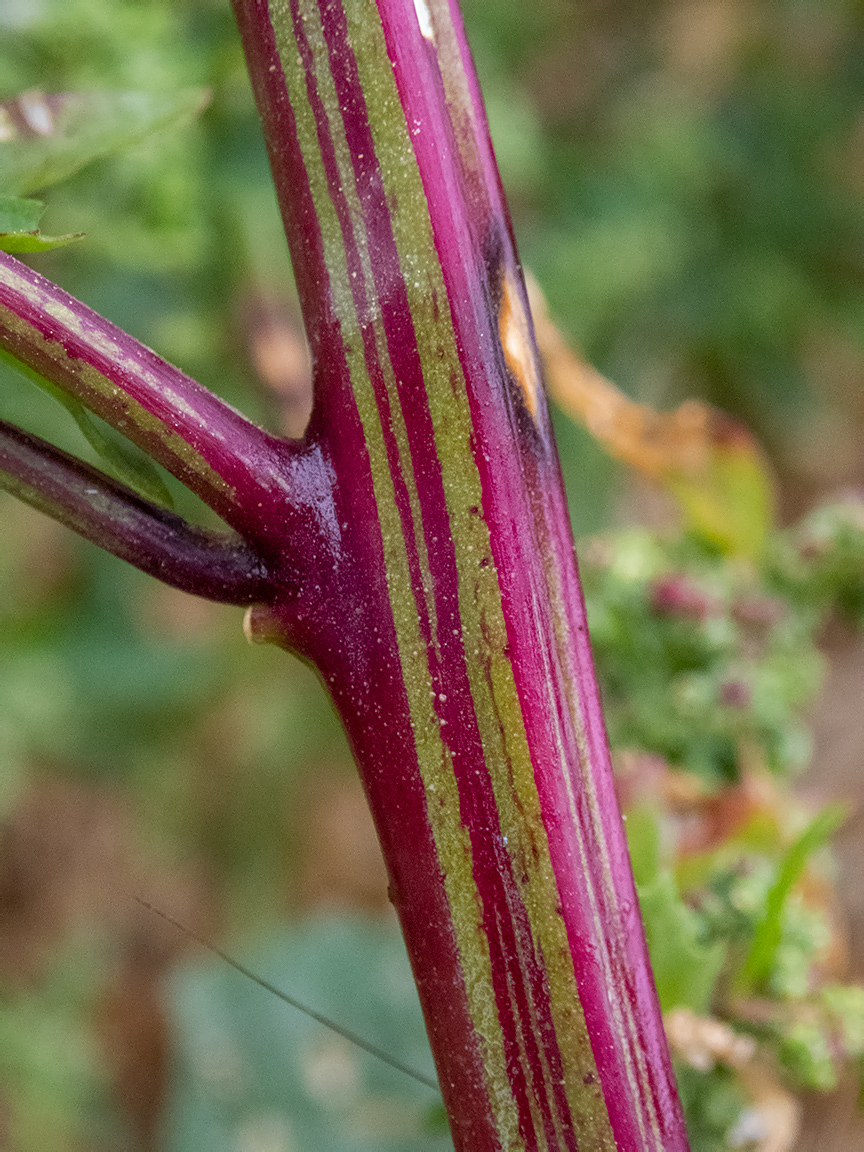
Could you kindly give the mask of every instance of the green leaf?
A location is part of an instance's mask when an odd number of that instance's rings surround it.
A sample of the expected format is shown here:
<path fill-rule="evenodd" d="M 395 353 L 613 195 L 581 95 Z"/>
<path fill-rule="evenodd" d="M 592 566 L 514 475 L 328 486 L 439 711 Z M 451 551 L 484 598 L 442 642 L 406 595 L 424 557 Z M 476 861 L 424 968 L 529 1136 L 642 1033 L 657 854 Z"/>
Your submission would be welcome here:
<path fill-rule="evenodd" d="M 728 1152 L 731 1147 L 730 1134 L 751 1102 L 733 1071 L 719 1064 L 709 1071 L 696 1070 L 683 1060 L 675 1062 L 676 1081 L 686 1120 L 688 1138 L 693 1152 Z"/>
<path fill-rule="evenodd" d="M 0 233 L 0 251 L 11 253 L 29 253 L 46 251 L 52 249 L 65 246 L 83 238 L 84 233 L 72 233 L 55 236 L 50 236 L 34 231 L 24 232 Z"/>
<path fill-rule="evenodd" d="M 159 1146 L 167 1152 L 230 1152 L 242 1146 L 354 1152 L 453 1152 L 438 1094 L 369 1056 L 308 1018 L 280 1004 L 268 992 L 220 962 L 207 960 L 178 970 L 169 990 L 175 1068 Z M 276 939 L 249 965 L 254 972 L 427 1075 L 434 1076 L 432 1059 L 404 946 L 396 927 L 355 919 L 320 918 L 296 926 Z"/>
<path fill-rule="evenodd" d="M 58 398 L 70 412 L 88 443 L 113 472 L 115 476 L 146 497 L 166 507 L 173 507 L 172 497 L 154 464 L 138 448 L 108 426 L 96 420 L 76 399 L 62 393 Z"/>
<path fill-rule="evenodd" d="M 88 443 L 107 466 L 114 476 L 142 495 L 165 507 L 173 508 L 173 499 L 158 470 L 151 460 L 137 447 L 103 422 L 96 419 L 78 400 L 47 380 L 5 351 L 0 350 L 0 360 L 5 361 L 65 407 L 75 421 Z"/>
<path fill-rule="evenodd" d="M 768 462 L 756 441 L 747 430 L 723 414 L 717 413 L 709 426 L 700 466 L 694 470 L 670 469 L 664 478 L 670 490 L 680 503 L 688 525 L 694 532 L 718 546 L 727 554 L 744 556 L 758 562 L 762 557 L 768 536 L 774 524 L 776 497 L 774 481 Z"/>
<path fill-rule="evenodd" d="M 84 233 L 74 233 L 57 236 L 48 236 L 38 232 L 38 222 L 44 210 L 44 205 L 41 201 L 11 196 L 0 195 L 0 250 L 11 253 L 37 252 L 67 245 L 81 238 Z"/>
<path fill-rule="evenodd" d="M 832 1039 L 825 1028 L 818 1019 L 802 1019 L 794 1022 L 789 1030 L 782 1036 L 779 1051 L 780 1059 L 787 1072 L 804 1088 L 824 1092 L 833 1091 L 838 1083 L 835 1061 L 836 1051 L 832 1051 Z"/>
<path fill-rule="evenodd" d="M 802 875 L 808 859 L 833 833 L 847 816 L 846 805 L 837 803 L 828 805 L 815 817 L 788 851 L 780 864 L 774 881 L 766 897 L 764 911 L 757 924 L 751 946 L 735 981 L 735 992 L 743 996 L 749 994 L 765 983 L 771 971 L 782 936 L 784 907 L 788 896 Z"/>
<path fill-rule="evenodd" d="M 0 234 L 26 232 L 32 232 L 36 230 L 40 219 L 44 211 L 44 205 L 42 201 L 14 196 L 0 195 Z"/>
<path fill-rule="evenodd" d="M 37 92 L 26 93 L 0 107 L 6 137 L 0 144 L 0 190 L 7 194 L 22 196 L 64 180 L 95 159 L 139 142 L 151 134 L 192 119 L 207 104 L 208 94 L 205 89 L 186 89 L 169 93 L 100 91 L 47 95 Z"/>
<path fill-rule="evenodd" d="M 648 886 L 654 881 L 661 867 L 661 837 L 659 812 L 656 807 L 648 803 L 641 803 L 628 808 L 625 818 L 626 822 L 625 826 L 628 845 L 636 886 Z"/>
<path fill-rule="evenodd" d="M 712 991 L 726 956 L 726 947 L 719 941 L 708 946 L 700 941 L 701 924 L 695 912 L 682 902 L 673 875 L 667 869 L 659 872 L 652 883 L 638 887 L 639 898 L 651 960 L 661 1006 L 664 1011 L 679 1007 L 688 1007 L 699 1015 L 708 1012 Z"/>

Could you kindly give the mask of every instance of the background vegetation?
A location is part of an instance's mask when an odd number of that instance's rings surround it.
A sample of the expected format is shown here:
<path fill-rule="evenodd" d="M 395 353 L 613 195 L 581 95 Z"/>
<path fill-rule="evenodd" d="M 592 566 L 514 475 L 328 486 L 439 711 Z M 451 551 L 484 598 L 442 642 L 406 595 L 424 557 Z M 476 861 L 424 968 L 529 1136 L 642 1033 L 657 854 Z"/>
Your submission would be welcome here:
<path fill-rule="evenodd" d="M 505 5 L 463 0 L 521 248 L 567 338 L 632 397 L 664 409 L 698 396 L 736 416 L 761 439 L 778 480 L 780 526 L 754 564 L 710 544 L 576 425 L 560 418 L 561 453 L 586 577 L 597 651 L 664 1007 L 678 1012 L 675 1045 L 696 1148 L 758 1147 L 767 1099 L 795 1121 L 791 1096 L 848 1082 L 864 1044 L 864 1003 L 844 982 L 864 975 L 864 939 L 853 891 L 845 930 L 828 857 L 818 849 L 840 816 L 822 806 L 837 786 L 855 800 L 861 708 L 844 708 L 844 670 L 860 685 L 857 649 L 834 607 L 860 617 L 864 566 L 861 507 L 864 352 L 864 117 L 864 14 L 854 0 L 511 0 Z M 9 1152 L 115 1149 L 407 1149 L 447 1147 L 434 1097 L 300 1022 L 234 973 L 198 959 L 198 948 L 135 901 L 136 894 L 258 964 L 271 978 L 420 1066 L 428 1060 L 388 908 L 381 865 L 342 736 L 312 673 L 279 652 L 244 646 L 238 613 L 165 590 L 5 497 L 0 514 L 0 1144 Z M 0 11 L 0 100 L 31 90 L 129 89 L 163 95 L 205 86 L 212 95 L 202 115 L 93 162 L 47 193 L 46 233 L 86 232 L 80 243 L 32 258 L 34 266 L 258 419 L 297 433 L 309 398 L 302 342 L 264 151 L 227 0 L 6 0 Z M 0 365 L 0 415 L 92 459 L 80 430 L 50 398 Z M 851 731 L 840 767 L 819 743 L 809 801 L 793 799 L 781 781 L 813 764 L 812 728 Z M 801 1141 L 852 1147 L 837 1096 L 830 1136 L 811 1100 Z M 812 702 L 828 666 L 832 690 L 813 721 Z M 845 502 L 800 518 L 842 488 Z M 727 1033 L 705 1032 L 708 1016 Z"/>

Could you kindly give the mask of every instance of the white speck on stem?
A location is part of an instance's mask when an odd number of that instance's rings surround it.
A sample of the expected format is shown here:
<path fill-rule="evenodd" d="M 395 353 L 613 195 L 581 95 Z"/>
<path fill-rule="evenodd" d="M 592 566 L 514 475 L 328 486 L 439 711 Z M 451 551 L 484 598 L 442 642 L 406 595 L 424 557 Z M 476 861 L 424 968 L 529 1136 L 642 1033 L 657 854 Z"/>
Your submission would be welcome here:
<path fill-rule="evenodd" d="M 426 39 L 434 42 L 434 33 L 431 16 L 430 12 L 425 0 L 414 0 L 414 5 L 421 33 Z"/>

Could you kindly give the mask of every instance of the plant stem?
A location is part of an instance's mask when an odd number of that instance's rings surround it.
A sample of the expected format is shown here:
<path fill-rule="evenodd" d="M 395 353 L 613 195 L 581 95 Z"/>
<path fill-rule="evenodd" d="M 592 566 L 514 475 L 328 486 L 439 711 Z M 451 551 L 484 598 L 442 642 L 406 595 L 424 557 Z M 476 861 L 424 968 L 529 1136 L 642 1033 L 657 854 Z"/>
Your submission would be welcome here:
<path fill-rule="evenodd" d="M 230 406 L 105 319 L 9 255 L 0 252 L 0 341 L 3 347 L 25 365 L 69 393 L 162 464 L 241 533 L 251 529 L 250 508 L 282 506 L 285 497 L 273 479 L 297 453 L 297 448 L 266 434 Z"/>
<path fill-rule="evenodd" d="M 321 670 L 348 730 L 376 820 L 426 1018 L 457 1148 L 684 1148 L 686 1144 L 617 809 L 560 477 L 540 382 L 524 291 L 461 26 L 448 3 L 416 0 L 235 1 L 288 235 L 315 365 L 316 397 L 310 436 L 328 455 L 335 475 L 342 548 L 312 627 L 285 629 L 285 645 L 300 648 Z M 269 640 L 279 628 L 276 609 L 250 621 Z"/>
<path fill-rule="evenodd" d="M 235 534 L 212 532 L 193 525 L 136 494 L 133 490 L 39 439 L 0 420 L 0 486 L 41 511 L 62 522 L 101 547 L 172 586 L 220 602 L 242 605 L 265 600 L 269 592 L 266 571 L 261 558 Z"/>
<path fill-rule="evenodd" d="M 295 609 L 302 617 L 306 612 L 307 591 L 319 587 L 321 566 L 329 571 L 334 533 L 333 474 L 319 445 L 279 439 L 256 426 L 221 399 L 55 285 L 7 254 L 0 253 L 0 347 L 24 366 L 70 394 L 148 453 L 222 516 L 254 553 L 261 571 L 267 568 L 267 580 L 258 584 L 261 601 L 269 600 L 278 587 L 285 621 Z M 51 489 L 52 514 L 132 563 L 159 576 L 162 553 L 148 560 L 148 550 L 164 535 L 166 518 L 159 513 L 147 536 L 141 536 L 144 501 L 137 504 L 137 542 L 132 541 L 131 519 L 122 529 L 100 482 L 84 528 L 80 515 L 80 489 L 70 473 L 70 488 L 56 482 Z M 201 564 L 204 553 L 199 549 L 196 562 L 191 552 L 186 556 L 191 569 L 184 585 L 177 555 L 169 581 L 212 598 L 219 576 L 208 591 Z M 28 472 L 18 455 L 6 458 L 7 488 L 17 474 L 25 485 L 34 485 L 32 466 Z M 31 462 L 49 447 L 31 436 L 27 455 Z M 44 471 L 56 469 L 58 457 L 46 458 Z M 197 530 L 188 525 L 185 529 L 187 546 Z M 118 532 L 128 534 L 124 548 L 119 548 Z M 218 550 L 212 553 L 213 564 L 221 563 Z M 249 602 L 244 591 L 237 602 Z"/>

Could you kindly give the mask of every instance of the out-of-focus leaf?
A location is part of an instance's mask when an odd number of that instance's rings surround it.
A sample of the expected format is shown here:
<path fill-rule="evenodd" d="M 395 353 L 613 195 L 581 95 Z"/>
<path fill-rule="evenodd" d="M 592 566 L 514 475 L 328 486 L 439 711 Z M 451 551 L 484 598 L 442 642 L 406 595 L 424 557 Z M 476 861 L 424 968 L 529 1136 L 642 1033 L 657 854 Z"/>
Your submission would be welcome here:
<path fill-rule="evenodd" d="M 134 489 L 157 503 L 169 508 L 174 505 L 171 495 L 155 466 L 143 452 L 110 427 L 99 422 L 74 398 L 61 394 L 61 401 L 70 413 L 89 444 L 116 476 Z"/>
<path fill-rule="evenodd" d="M 703 1152 L 728 1152 L 730 1146 L 729 1135 L 747 1107 L 748 1098 L 732 1071 L 723 1067 L 701 1070 L 692 1067 L 684 1061 L 678 1061 L 675 1070 L 678 1089 L 687 1120 L 687 1130 L 691 1148 Z"/>
<path fill-rule="evenodd" d="M 60 948 L 43 975 L 39 993 L 10 998 L 5 982 L 0 997 L 0 1081 L 3 1085 L 6 1140 L 2 1147 L 22 1152 L 38 1152 L 49 1147 L 57 1152 L 72 1152 L 86 1145 L 88 1134 L 95 1126 L 96 1117 L 107 1115 L 107 1080 L 99 1066 L 99 1052 L 88 1033 L 87 1014 L 93 1011 L 94 994 L 99 979 L 98 944 L 90 940 L 91 948 L 82 939 Z M 56 1059 L 58 1051 L 63 1053 L 63 1060 Z"/>
<path fill-rule="evenodd" d="M 815 605 L 822 613 L 835 605 L 848 619 L 864 624 L 864 503 L 859 492 L 852 490 L 827 504 L 815 508 L 797 525 L 775 541 L 774 569 L 781 585 L 800 603 Z"/>
<path fill-rule="evenodd" d="M 847 816 L 847 807 L 836 802 L 827 806 L 815 817 L 789 849 L 779 866 L 777 874 L 765 900 L 764 911 L 757 925 L 749 951 L 735 981 L 736 991 L 743 996 L 750 993 L 766 980 L 771 970 L 782 935 L 782 915 L 787 898 L 802 874 L 808 859 L 832 834 Z"/>
<path fill-rule="evenodd" d="M 178 971 L 171 992 L 175 1070 L 161 1145 L 168 1152 L 231 1152 L 239 1147 L 323 1149 L 332 1152 L 442 1152 L 453 1148 L 443 1118 L 441 1101 L 434 1092 L 369 1056 L 315 1022 L 277 1003 L 268 992 L 222 964 L 209 960 Z M 434 1075 L 420 1009 L 401 938 L 395 926 L 352 920 L 320 919 L 283 934 L 251 967 L 272 983 L 338 1021 L 426 1075 Z"/>
<path fill-rule="evenodd" d="M 47 95 L 37 91 L 28 92 L 0 106 L 0 190 L 7 194 L 22 196 L 64 180 L 95 159 L 141 141 L 152 133 L 191 119 L 205 107 L 209 94 L 204 89 L 186 89 L 168 93 L 100 91 Z"/>
<path fill-rule="evenodd" d="M 818 1019 L 801 1019 L 795 1021 L 782 1037 L 779 1048 L 780 1061 L 788 1075 L 790 1074 L 799 1085 L 811 1090 L 826 1092 L 836 1089 L 838 1081 L 832 1048 L 832 1039 Z"/>
<path fill-rule="evenodd" d="M 563 411 L 580 424 L 613 456 L 642 474 L 666 486 L 679 503 L 689 528 L 727 553 L 759 560 L 774 522 L 774 486 L 770 468 L 756 440 L 741 424 L 703 402 L 687 401 L 668 414 L 633 401 L 569 348 L 550 319 L 538 285 L 529 282 L 536 334 L 552 396 Z"/>
<path fill-rule="evenodd" d="M 707 945 L 700 941 L 701 924 L 696 914 L 681 901 L 673 875 L 664 868 L 650 884 L 638 886 L 639 898 L 659 999 L 664 1012 L 676 1008 L 689 1008 L 700 1015 L 707 1012 L 712 991 L 726 955 L 726 947 L 720 942 Z"/>
<path fill-rule="evenodd" d="M 661 866 L 661 838 L 659 812 L 656 804 L 642 802 L 628 808 L 626 815 L 626 835 L 635 880 L 638 886 L 649 886 L 655 879 Z"/>
<path fill-rule="evenodd" d="M 166 507 L 173 507 L 173 499 L 157 468 L 145 454 L 127 439 L 102 422 L 96 420 L 81 402 L 24 365 L 10 354 L 0 350 L 0 359 L 9 364 L 54 398 L 68 410 L 88 443 L 116 477 L 144 496 Z"/>
<path fill-rule="evenodd" d="M 834 1026 L 835 1035 L 839 1030 L 846 1056 L 860 1059 L 864 1053 L 864 987 L 858 986 L 829 985 L 822 989 L 822 1000 Z"/>
<path fill-rule="evenodd" d="M 44 210 L 44 203 L 38 200 L 6 195 L 0 195 L 0 233 L 33 232 L 38 228 L 38 224 Z"/>
<path fill-rule="evenodd" d="M 661 477 L 682 507 L 690 527 L 729 554 L 738 554 L 757 560 L 762 556 L 767 539 L 774 522 L 775 500 L 774 486 L 768 463 L 754 438 L 742 425 L 714 409 L 691 401 L 668 416 L 672 420 L 686 408 L 693 408 L 702 415 L 703 437 L 697 460 L 672 462 Z"/>

